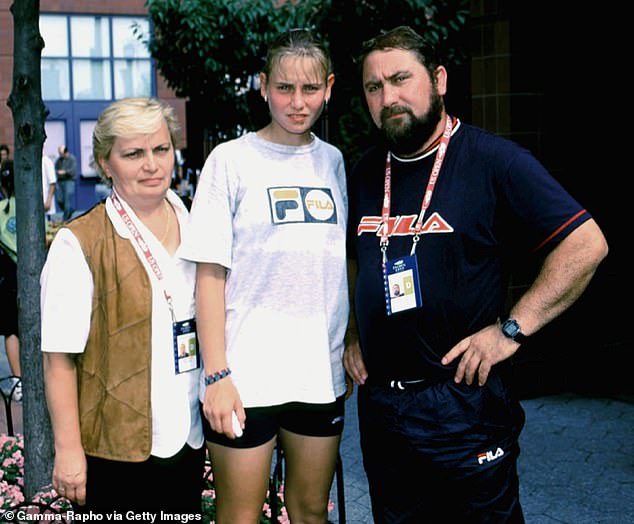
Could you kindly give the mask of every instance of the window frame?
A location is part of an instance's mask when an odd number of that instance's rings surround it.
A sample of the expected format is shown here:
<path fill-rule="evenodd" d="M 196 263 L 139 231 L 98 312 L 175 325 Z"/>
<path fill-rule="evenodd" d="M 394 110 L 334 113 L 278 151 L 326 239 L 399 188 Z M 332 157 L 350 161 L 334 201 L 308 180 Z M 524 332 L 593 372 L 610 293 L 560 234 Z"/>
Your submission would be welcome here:
<path fill-rule="evenodd" d="M 148 16 L 138 15 L 109 14 L 69 13 L 60 13 L 42 12 L 40 16 L 40 27 L 46 17 L 57 18 L 65 18 L 66 36 L 66 56 L 54 54 L 47 55 L 43 53 L 42 60 L 64 60 L 68 82 L 68 98 L 48 98 L 44 92 L 44 73 L 42 69 L 42 97 L 45 103 L 106 102 L 111 102 L 123 96 L 152 96 L 156 91 L 156 65 L 148 50 L 145 57 L 139 57 L 115 56 L 115 47 L 114 40 L 115 22 L 124 19 L 129 19 L 131 24 L 143 20 L 147 21 L 149 31 L 151 31 L 151 21 Z M 107 49 L 102 56 L 95 56 L 75 54 L 73 47 L 72 20 L 81 18 L 91 19 L 104 18 L 107 23 Z M 75 62 L 102 62 L 108 68 L 107 77 L 103 80 L 102 89 L 104 93 L 103 98 L 96 98 L 92 95 L 77 97 L 75 78 Z M 148 87 L 149 93 L 127 93 L 117 96 L 117 92 L 122 89 L 117 82 L 117 64 L 122 61 L 133 62 L 140 65 L 149 72 Z"/>

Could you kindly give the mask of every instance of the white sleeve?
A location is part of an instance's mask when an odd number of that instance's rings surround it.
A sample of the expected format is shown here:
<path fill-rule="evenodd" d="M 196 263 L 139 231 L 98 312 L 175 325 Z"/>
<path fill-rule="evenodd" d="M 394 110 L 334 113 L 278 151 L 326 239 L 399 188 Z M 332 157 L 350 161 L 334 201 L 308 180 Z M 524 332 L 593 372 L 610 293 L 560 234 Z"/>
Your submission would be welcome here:
<path fill-rule="evenodd" d="M 89 335 L 94 285 L 92 275 L 78 241 L 74 234 L 67 228 L 61 228 L 51 244 L 40 278 L 41 290 L 41 347 L 43 352 L 83 353 Z"/>
<path fill-rule="evenodd" d="M 233 241 L 233 215 L 235 204 L 235 188 L 232 188 L 230 167 L 221 152 L 225 150 L 222 145 L 216 147 L 205 163 L 191 208 L 189 221 L 178 254 L 182 258 L 196 262 L 203 262 L 219 264 L 229 269 L 231 268 Z"/>
<path fill-rule="evenodd" d="M 45 171 L 45 178 L 49 186 L 57 183 L 57 177 L 53 161 L 48 157 L 44 157 L 43 168 Z"/>

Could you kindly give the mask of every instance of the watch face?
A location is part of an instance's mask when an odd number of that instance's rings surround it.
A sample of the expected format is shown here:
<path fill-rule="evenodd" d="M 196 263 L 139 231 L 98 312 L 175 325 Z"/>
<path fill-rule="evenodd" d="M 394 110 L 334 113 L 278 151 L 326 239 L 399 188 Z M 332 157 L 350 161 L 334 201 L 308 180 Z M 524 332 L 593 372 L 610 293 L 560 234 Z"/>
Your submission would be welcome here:
<path fill-rule="evenodd" d="M 502 331 L 504 335 L 510 338 L 514 339 L 517 334 L 520 333 L 520 329 L 519 325 L 516 320 L 511 319 L 507 319 L 502 326 Z"/>

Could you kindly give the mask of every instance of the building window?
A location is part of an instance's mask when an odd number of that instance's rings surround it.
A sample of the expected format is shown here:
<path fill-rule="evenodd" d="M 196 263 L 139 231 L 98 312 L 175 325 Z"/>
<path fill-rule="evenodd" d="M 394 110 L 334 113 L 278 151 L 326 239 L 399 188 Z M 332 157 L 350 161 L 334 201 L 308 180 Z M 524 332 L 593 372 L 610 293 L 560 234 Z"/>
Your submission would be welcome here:
<path fill-rule="evenodd" d="M 134 35 L 133 28 L 137 25 L 145 35 L 149 32 L 149 22 L 147 18 L 119 16 L 56 15 L 40 15 L 40 32 L 45 42 L 42 54 L 42 98 L 47 101 L 108 101 L 129 96 L 150 96 L 152 92 L 152 69 L 151 58 L 147 49 Z"/>
<path fill-rule="evenodd" d="M 41 16 L 40 21 L 40 31 L 45 43 L 42 53 L 41 68 L 42 93 L 44 99 L 70 100 L 69 51 L 67 21 L 65 16 Z"/>

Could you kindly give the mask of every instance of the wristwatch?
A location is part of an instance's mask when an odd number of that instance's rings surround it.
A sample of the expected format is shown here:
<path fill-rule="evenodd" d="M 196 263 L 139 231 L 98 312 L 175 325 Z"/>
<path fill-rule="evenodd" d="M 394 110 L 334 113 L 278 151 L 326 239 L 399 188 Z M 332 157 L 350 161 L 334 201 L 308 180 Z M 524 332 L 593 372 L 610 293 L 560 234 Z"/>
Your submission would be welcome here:
<path fill-rule="evenodd" d="M 501 330 L 504 335 L 505 336 L 520 344 L 524 343 L 528 340 L 528 336 L 524 335 L 521 331 L 520 325 L 518 323 L 515 319 L 510 318 L 502 323 Z"/>

